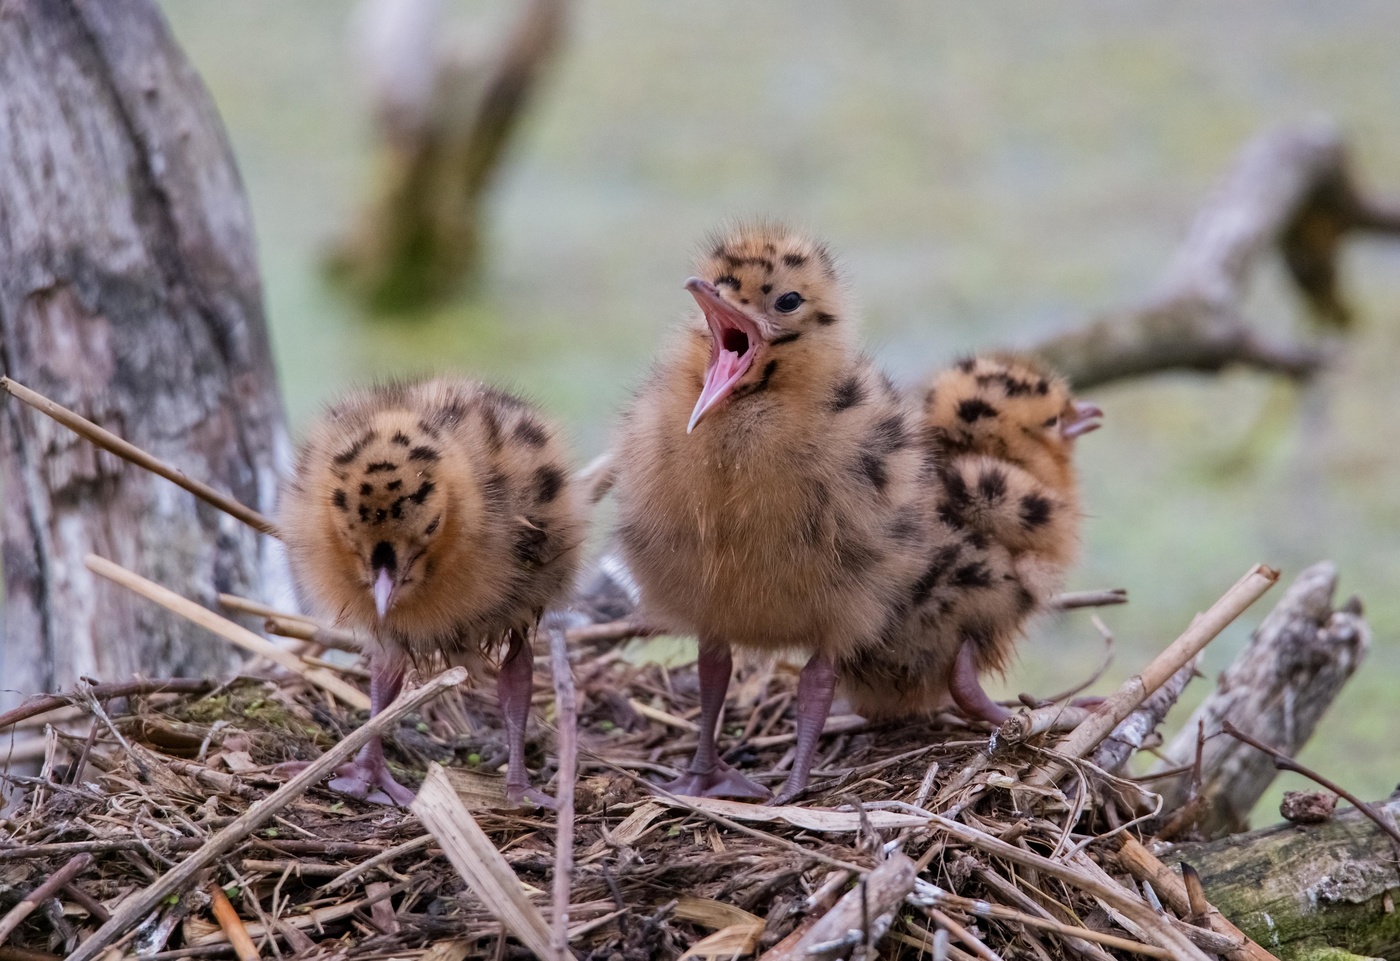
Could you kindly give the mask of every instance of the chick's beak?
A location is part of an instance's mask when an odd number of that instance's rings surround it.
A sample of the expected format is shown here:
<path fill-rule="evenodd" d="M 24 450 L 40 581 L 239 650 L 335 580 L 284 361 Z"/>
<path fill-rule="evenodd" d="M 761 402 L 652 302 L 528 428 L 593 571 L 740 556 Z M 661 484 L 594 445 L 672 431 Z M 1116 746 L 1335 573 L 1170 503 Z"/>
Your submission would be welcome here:
<path fill-rule="evenodd" d="M 1104 415 L 1102 410 L 1098 406 L 1088 402 L 1073 401 L 1074 417 L 1071 419 L 1064 419 L 1061 423 L 1061 434 L 1067 439 L 1072 439 L 1097 429 L 1101 426 L 1101 419 Z"/>
<path fill-rule="evenodd" d="M 387 568 L 379 568 L 373 587 L 373 592 L 377 614 L 380 621 L 383 621 L 389 609 L 394 589 L 393 580 Z"/>
<path fill-rule="evenodd" d="M 704 415 L 722 402 L 750 368 L 763 341 L 757 323 L 745 313 L 724 299 L 714 284 L 697 277 L 691 277 L 685 284 L 704 314 L 712 335 L 711 354 L 702 389 L 687 426 L 687 433 L 692 432 Z"/>

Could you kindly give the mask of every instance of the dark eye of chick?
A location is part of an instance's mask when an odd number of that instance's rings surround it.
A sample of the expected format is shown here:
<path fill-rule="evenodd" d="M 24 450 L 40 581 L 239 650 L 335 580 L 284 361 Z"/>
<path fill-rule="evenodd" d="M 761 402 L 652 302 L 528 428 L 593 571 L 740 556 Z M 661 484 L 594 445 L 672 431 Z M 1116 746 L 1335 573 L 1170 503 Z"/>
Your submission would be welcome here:
<path fill-rule="evenodd" d="M 1045 421 L 1042 426 L 1044 428 L 1053 428 L 1057 423 L 1059 419 L 1058 415 L 1050 418 Z"/>
<path fill-rule="evenodd" d="M 778 298 L 775 304 L 775 309 L 783 313 L 790 313 L 797 309 L 803 302 L 802 296 L 795 291 L 789 291 Z"/>

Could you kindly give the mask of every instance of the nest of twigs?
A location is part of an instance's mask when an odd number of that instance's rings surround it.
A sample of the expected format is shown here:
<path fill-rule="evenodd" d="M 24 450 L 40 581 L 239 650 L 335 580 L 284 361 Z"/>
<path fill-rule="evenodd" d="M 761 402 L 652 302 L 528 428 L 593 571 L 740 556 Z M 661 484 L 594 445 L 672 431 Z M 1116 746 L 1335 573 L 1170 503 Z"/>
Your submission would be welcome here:
<path fill-rule="evenodd" d="M 391 763 L 403 783 L 415 784 L 433 764 L 444 766 L 454 800 L 423 790 L 413 812 L 345 799 L 316 784 L 304 792 L 274 770 L 281 761 L 314 759 L 344 741 L 367 717 L 299 674 L 251 662 L 245 674 L 227 683 L 189 681 L 90 686 L 0 719 L 23 734 L 47 722 L 41 771 L 35 776 L 8 775 L 13 797 L 0 856 L 0 912 L 19 913 L 0 958 L 93 957 L 107 943 L 139 957 L 502 958 L 548 952 L 547 931 L 566 891 L 567 921 L 555 928 L 554 954 L 565 936 L 572 956 L 597 959 L 910 957 L 917 958 L 1193 957 L 1191 941 L 1223 940 L 1219 932 L 1187 925 L 1147 902 L 1135 876 L 1167 871 L 1141 844 L 1164 819 L 1151 816 L 1153 794 L 1115 773 L 1137 744 L 1116 743 L 1112 762 L 1025 726 L 1084 717 L 1048 704 L 1021 715 L 1020 728 L 993 737 L 950 716 L 923 723 L 872 725 L 848 715 L 830 721 L 809 792 L 788 808 L 669 798 L 650 784 L 673 776 L 694 748 L 697 687 L 693 665 L 668 668 L 647 659 L 647 640 L 587 642 L 580 631 L 569 648 L 577 697 L 559 709 L 548 654 L 539 650 L 530 761 L 538 782 L 565 799 L 577 764 L 572 810 L 502 809 L 505 747 L 493 686 L 477 678 L 401 715 L 385 733 Z M 753 773 L 784 770 L 794 739 L 795 670 L 781 664 L 744 666 L 733 682 L 721 743 L 730 761 Z M 452 839 L 477 824 L 511 870 L 492 874 L 492 855 Z M 364 686 L 364 669 L 341 663 L 339 679 Z M 1180 880 L 1157 878 L 1159 898 L 1170 903 Z"/>

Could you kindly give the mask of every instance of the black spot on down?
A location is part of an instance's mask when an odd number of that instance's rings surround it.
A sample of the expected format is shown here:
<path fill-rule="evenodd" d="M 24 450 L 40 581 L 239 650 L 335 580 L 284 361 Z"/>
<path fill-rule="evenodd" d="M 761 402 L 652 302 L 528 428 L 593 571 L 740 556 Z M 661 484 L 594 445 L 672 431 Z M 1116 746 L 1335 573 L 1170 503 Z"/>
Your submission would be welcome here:
<path fill-rule="evenodd" d="M 1032 493 L 1022 497 L 1020 507 L 1020 516 L 1023 526 L 1028 529 L 1035 529 L 1045 525 L 1049 521 L 1053 508 L 1052 502 L 1047 498 L 1041 495 Z"/>
<path fill-rule="evenodd" d="M 979 398 L 969 398 L 960 402 L 957 409 L 957 416 L 965 422 L 972 423 L 983 418 L 995 418 L 1000 412 L 994 407 Z"/>

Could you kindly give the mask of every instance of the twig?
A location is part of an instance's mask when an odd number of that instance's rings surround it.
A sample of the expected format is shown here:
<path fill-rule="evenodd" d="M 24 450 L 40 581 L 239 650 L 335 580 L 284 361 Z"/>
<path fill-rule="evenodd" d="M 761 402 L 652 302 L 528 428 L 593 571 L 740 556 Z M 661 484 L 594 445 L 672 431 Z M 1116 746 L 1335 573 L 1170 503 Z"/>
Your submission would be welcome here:
<path fill-rule="evenodd" d="M 272 661 L 339 698 L 351 707 L 368 711 L 370 704 L 368 696 L 326 669 L 309 667 L 295 655 L 273 644 L 260 636 L 156 583 L 104 558 L 89 554 L 85 560 L 86 566 L 95 573 L 116 583 L 209 630 L 239 647 Z"/>
<path fill-rule="evenodd" d="M 1140 750 L 1180 697 L 1191 680 L 1197 673 L 1201 655 L 1198 654 L 1184 665 L 1155 692 L 1144 700 L 1143 704 L 1124 719 L 1096 749 L 1090 760 L 1094 765 L 1115 774 L 1120 773 L 1134 753 Z"/>
<path fill-rule="evenodd" d="M 210 679 L 196 678 L 172 678 L 168 679 L 143 680 L 95 685 L 90 688 L 90 695 L 99 700 L 162 693 L 202 693 L 217 687 L 217 682 Z M 74 694 L 34 695 L 18 706 L 0 715 L 0 731 L 20 722 L 72 704 L 78 695 Z"/>
<path fill-rule="evenodd" d="M 924 909 L 934 921 L 948 931 L 950 935 L 961 942 L 972 951 L 974 955 L 986 961 L 1002 961 L 1001 957 L 995 953 L 969 931 L 942 911 L 932 907 L 928 907 Z"/>
<path fill-rule="evenodd" d="M 52 897 L 92 863 L 92 855 L 82 854 L 70 861 L 51 875 L 18 902 L 0 921 L 0 943 L 1 945 L 29 914 Z"/>
<path fill-rule="evenodd" d="M 114 912 L 112 918 L 78 948 L 70 957 L 70 961 L 92 961 L 111 943 L 143 918 L 168 895 L 181 891 L 204 869 L 231 850 L 249 834 L 286 807 L 326 776 L 335 767 L 408 713 L 444 691 L 465 681 L 468 675 L 464 668 L 456 667 L 441 673 L 418 688 L 404 693 L 385 709 L 328 750 L 319 758 L 265 799 L 255 803 L 244 813 L 201 845 L 199 849 L 138 894 L 131 896 Z"/>
<path fill-rule="evenodd" d="M 937 814 L 930 814 L 930 823 L 953 837 L 985 852 L 1022 866 L 1032 868 L 1072 885 L 1105 902 L 1137 923 L 1162 947 L 1177 952 L 1177 957 L 1197 961 L 1208 961 L 1207 957 L 1181 933 L 1172 928 L 1143 901 L 1116 884 L 1103 882 L 1078 869 L 1008 843 L 976 829 Z"/>
<path fill-rule="evenodd" d="M 234 951 L 239 961 L 257 961 L 260 957 L 260 953 L 249 934 L 247 929 L 220 885 L 216 881 L 210 883 L 206 889 L 211 899 L 211 911 Z"/>
<path fill-rule="evenodd" d="M 387 863 L 404 854 L 419 850 L 432 844 L 435 840 L 431 834 L 425 834 L 377 854 L 367 860 L 340 873 L 320 887 L 320 891 L 330 891 L 342 885 L 381 864 Z"/>
<path fill-rule="evenodd" d="M 838 942 L 850 940 L 851 946 L 862 943 L 866 935 L 875 933 L 864 930 L 865 920 L 894 911 L 914 889 L 917 872 L 913 861 L 903 854 L 896 853 L 864 876 L 864 882 L 845 894 L 839 901 L 798 938 L 790 942 L 786 939 L 762 956 L 758 961 L 805 961 L 814 955 L 835 953 L 839 948 Z"/>
<path fill-rule="evenodd" d="M 1346 800 L 1381 828 L 1392 840 L 1400 852 L 1400 830 L 1370 804 L 1346 789 L 1308 767 L 1241 731 L 1228 721 L 1223 721 L 1222 732 L 1270 756 L 1278 769 L 1300 774 Z"/>
<path fill-rule="evenodd" d="M 1144 701 L 1270 588 L 1279 578 L 1278 572 L 1263 565 L 1255 565 L 1206 612 L 1194 619 L 1190 626 L 1140 673 L 1130 678 L 1056 747 L 1057 754 L 1069 758 L 1080 758 L 1090 752 Z M 1037 786 L 1049 786 L 1064 769 L 1062 762 L 1055 762 L 1028 777 L 1028 783 Z"/>
<path fill-rule="evenodd" d="M 994 738 L 1008 744 L 1017 744 L 1039 734 L 1047 732 L 1070 732 L 1086 721 L 1093 712 L 1088 709 L 1072 705 L 1053 704 L 1028 711 L 1020 711 L 1007 718 L 995 733 Z"/>
<path fill-rule="evenodd" d="M 453 791 L 441 766 L 433 762 L 411 809 L 438 840 L 451 863 L 488 910 L 533 952 L 541 958 L 556 957 L 549 926 L 538 909 L 528 898 L 512 869 Z"/>
<path fill-rule="evenodd" d="M 547 630 L 550 638 L 551 664 L 556 701 L 557 754 L 558 758 L 555 867 L 552 882 L 552 938 L 556 957 L 561 961 L 571 961 L 572 955 L 568 947 L 568 918 L 573 867 L 575 793 L 578 767 L 577 723 L 577 703 L 566 638 L 562 630 Z"/>
<path fill-rule="evenodd" d="M 301 619 L 277 616 L 266 617 L 264 624 L 265 630 L 271 634 L 309 642 L 321 647 L 357 653 L 364 651 L 364 644 L 350 631 L 321 625 Z"/>
<path fill-rule="evenodd" d="M 311 624 L 317 623 L 312 618 L 289 612 L 284 612 L 258 601 L 233 594 L 220 592 L 217 596 L 217 601 L 221 606 L 237 612 L 264 618 L 270 618 L 274 617 L 302 621 Z"/>
<path fill-rule="evenodd" d="M 205 484 L 193 479 L 155 457 L 33 390 L 7 377 L 0 377 L 0 388 L 83 437 L 92 443 L 129 462 L 167 479 L 198 498 L 264 534 L 279 536 L 276 525 L 262 514 Z"/>
<path fill-rule="evenodd" d="M 1198 776 L 1162 785 L 1166 810 L 1184 811 L 1191 798 L 1197 798 L 1190 816 L 1195 830 L 1208 838 L 1245 830 L 1251 809 L 1279 774 L 1268 756 L 1235 739 L 1215 737 L 1223 720 L 1234 719 L 1239 728 L 1290 756 L 1297 755 L 1366 656 L 1372 635 L 1360 612 L 1333 608 L 1338 576 L 1335 564 L 1325 560 L 1301 571 L 1254 631 L 1251 637 L 1163 751 L 1163 759 L 1153 771 L 1195 762 Z M 1197 733 L 1203 723 L 1206 739 L 1198 746 Z"/>
<path fill-rule="evenodd" d="M 1183 882 L 1162 862 L 1131 835 L 1123 834 L 1121 838 L 1118 860 L 1136 880 L 1149 882 L 1158 895 L 1178 914 L 1189 916 L 1193 913 L 1188 892 Z M 1279 961 L 1276 957 L 1252 940 L 1211 905 L 1207 906 L 1202 922 L 1207 929 L 1230 939 L 1241 946 L 1225 954 L 1231 961 Z"/>
<path fill-rule="evenodd" d="M 570 629 L 566 633 L 570 644 L 601 643 L 625 640 L 636 637 L 645 637 L 654 636 L 658 631 L 654 628 L 625 619 L 615 621 L 586 625 Z"/>
<path fill-rule="evenodd" d="M 1045 907 L 1002 876 L 996 871 L 969 858 L 975 865 L 973 872 L 980 881 L 1005 898 L 1020 906 L 1028 914 L 1041 920 L 1058 922 Z M 1088 929 L 1074 928 L 1075 933 L 1064 934 L 1064 940 L 1070 948 L 1095 961 L 1113 961 L 1112 957 L 1094 942 L 1099 939 L 1084 936 Z"/>
<path fill-rule="evenodd" d="M 1048 606 L 1054 610 L 1065 611 L 1089 607 L 1098 607 L 1124 604 L 1129 601 L 1127 589 L 1103 589 L 1096 590 L 1061 593 L 1051 598 Z"/>

